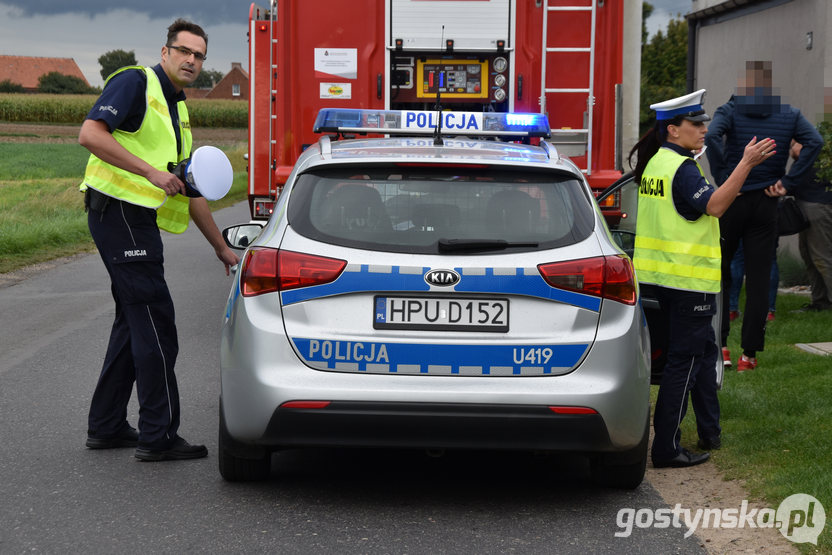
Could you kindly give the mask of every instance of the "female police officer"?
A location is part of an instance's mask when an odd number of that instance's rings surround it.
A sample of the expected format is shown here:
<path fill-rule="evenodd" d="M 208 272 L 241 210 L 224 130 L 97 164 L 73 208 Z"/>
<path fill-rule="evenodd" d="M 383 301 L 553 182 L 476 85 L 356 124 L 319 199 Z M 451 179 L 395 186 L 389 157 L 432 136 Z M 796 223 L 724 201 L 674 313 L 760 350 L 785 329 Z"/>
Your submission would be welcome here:
<path fill-rule="evenodd" d="M 630 163 L 637 156 L 634 172 L 639 185 L 635 248 L 633 262 L 640 283 L 655 285 L 669 336 L 667 359 L 654 413 L 654 439 L 651 454 L 654 467 L 681 467 L 699 464 L 709 459 L 709 453 L 693 454 L 680 446 L 680 424 L 685 414 L 690 391 L 696 415 L 701 448 L 718 448 L 720 444 L 719 410 L 715 369 L 719 352 L 711 322 L 716 309 L 716 295 L 720 289 L 721 265 L 719 225 L 717 220 L 734 200 L 751 169 L 773 155 L 774 140 L 752 138 L 745 148 L 743 157 L 732 174 L 718 190 L 707 181 L 692 153 L 703 148 L 709 118 L 702 106 L 705 89 L 696 92 L 649 106 L 657 113 L 657 125 L 641 138 L 630 153 Z"/>

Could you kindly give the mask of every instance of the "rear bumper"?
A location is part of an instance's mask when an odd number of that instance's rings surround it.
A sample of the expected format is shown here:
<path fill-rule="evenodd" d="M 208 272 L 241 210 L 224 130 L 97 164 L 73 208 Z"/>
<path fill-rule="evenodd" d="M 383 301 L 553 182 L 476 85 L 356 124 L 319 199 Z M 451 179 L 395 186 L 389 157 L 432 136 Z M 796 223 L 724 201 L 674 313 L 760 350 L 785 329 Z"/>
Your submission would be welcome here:
<path fill-rule="evenodd" d="M 276 408 L 264 435 L 256 444 L 269 448 L 316 446 L 343 446 L 421 448 L 506 449 L 552 450 L 578 452 L 602 452 L 614 450 L 606 427 L 601 416 L 597 414 L 557 414 L 545 406 L 472 404 L 363 402 L 354 401 L 336 401 L 323 408 Z"/>

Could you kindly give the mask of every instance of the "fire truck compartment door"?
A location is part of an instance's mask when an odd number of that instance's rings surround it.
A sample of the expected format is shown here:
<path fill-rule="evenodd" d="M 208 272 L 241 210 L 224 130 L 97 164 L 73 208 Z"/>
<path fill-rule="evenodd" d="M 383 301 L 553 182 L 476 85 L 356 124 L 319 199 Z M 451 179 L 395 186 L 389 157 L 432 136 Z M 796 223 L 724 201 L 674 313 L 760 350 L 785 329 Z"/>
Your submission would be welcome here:
<path fill-rule="evenodd" d="M 511 4 L 510 0 L 483 0 L 462 2 L 441 0 L 391 0 L 391 35 L 389 39 L 389 46 L 394 48 L 396 39 L 402 39 L 404 50 L 433 50 L 444 49 L 444 40 L 454 40 L 454 49 L 459 51 L 482 50 L 495 51 L 498 40 L 505 40 L 507 48 L 511 48 L 510 18 Z"/>

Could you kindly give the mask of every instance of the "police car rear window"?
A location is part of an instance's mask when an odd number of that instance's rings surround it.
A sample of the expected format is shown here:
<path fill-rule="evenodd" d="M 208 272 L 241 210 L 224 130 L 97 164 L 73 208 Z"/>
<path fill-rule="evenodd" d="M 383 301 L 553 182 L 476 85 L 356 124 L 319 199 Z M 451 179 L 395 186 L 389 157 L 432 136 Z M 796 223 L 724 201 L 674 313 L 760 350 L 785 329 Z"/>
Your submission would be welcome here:
<path fill-rule="evenodd" d="M 288 208 L 289 225 L 303 236 L 332 244 L 378 251 L 434 254 L 451 250 L 465 254 L 497 250 L 539 250 L 574 244 L 588 237 L 594 226 L 593 209 L 579 182 L 569 175 L 478 167 L 453 166 L 449 167 L 381 167 L 357 171 L 344 168 L 315 171 L 301 175 L 292 190 Z"/>

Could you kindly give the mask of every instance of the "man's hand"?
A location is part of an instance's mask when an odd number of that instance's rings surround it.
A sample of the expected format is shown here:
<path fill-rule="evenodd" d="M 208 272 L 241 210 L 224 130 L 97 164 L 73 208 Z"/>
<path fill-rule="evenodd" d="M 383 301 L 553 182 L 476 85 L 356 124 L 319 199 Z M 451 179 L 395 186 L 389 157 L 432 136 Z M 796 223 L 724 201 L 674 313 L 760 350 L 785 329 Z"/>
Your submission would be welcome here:
<path fill-rule="evenodd" d="M 226 246 L 226 247 L 216 251 L 217 256 L 219 259 L 225 266 L 226 276 L 230 275 L 230 267 L 239 264 L 240 260 L 236 253 L 233 250 Z"/>
<path fill-rule="evenodd" d="M 173 196 L 177 194 L 185 194 L 185 186 L 180 179 L 173 174 L 169 172 L 157 170 L 154 168 L 146 177 L 152 184 L 161 189 L 169 196 Z"/>
<path fill-rule="evenodd" d="M 786 195 L 787 191 L 783 185 L 781 180 L 779 180 L 775 183 L 764 190 L 765 194 L 770 197 L 781 197 Z"/>

